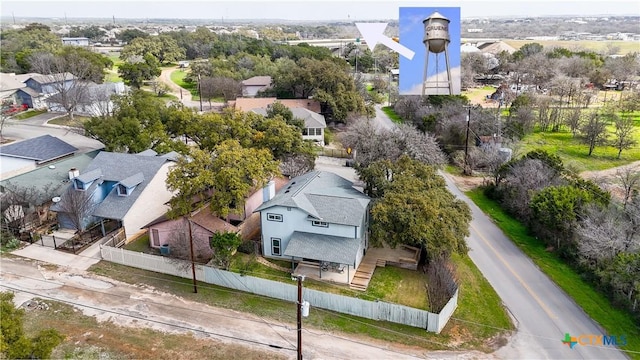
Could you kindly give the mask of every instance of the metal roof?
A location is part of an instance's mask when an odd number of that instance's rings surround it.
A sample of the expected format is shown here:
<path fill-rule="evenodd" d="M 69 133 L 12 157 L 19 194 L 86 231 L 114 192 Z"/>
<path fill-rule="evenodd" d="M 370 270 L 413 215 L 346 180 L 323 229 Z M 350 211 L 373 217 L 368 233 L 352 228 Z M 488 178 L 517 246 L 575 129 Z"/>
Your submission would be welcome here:
<path fill-rule="evenodd" d="M 283 254 L 287 256 L 297 257 L 337 263 L 342 264 L 355 265 L 358 252 L 360 248 L 361 239 L 334 236 L 294 231 L 290 240 Z"/>
<path fill-rule="evenodd" d="M 57 159 L 64 156 L 72 154 L 79 149 L 51 135 L 43 135 L 38 137 L 16 142 L 6 145 L 0 147 L 0 155 L 5 156 L 34 160 L 39 163 L 41 163 Z"/>

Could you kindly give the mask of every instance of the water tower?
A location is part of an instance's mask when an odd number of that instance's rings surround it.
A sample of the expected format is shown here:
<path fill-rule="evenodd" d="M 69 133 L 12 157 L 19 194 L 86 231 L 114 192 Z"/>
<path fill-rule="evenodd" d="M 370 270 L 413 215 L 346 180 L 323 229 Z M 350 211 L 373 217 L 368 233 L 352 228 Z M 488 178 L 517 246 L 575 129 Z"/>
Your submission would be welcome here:
<path fill-rule="evenodd" d="M 448 89 L 448 95 L 453 95 L 453 85 L 450 68 L 448 47 L 450 42 L 449 27 L 450 20 L 445 17 L 436 11 L 422 21 L 425 29 L 423 40 L 426 50 L 422 92 L 422 96 L 424 96 L 427 88 L 435 89 L 435 94 L 439 94 L 438 89 Z M 446 67 L 446 82 L 440 83 L 438 75 L 441 69 L 439 67 L 439 59 L 444 52 Z M 435 72 L 431 73 L 435 78 L 435 80 L 427 81 L 429 75 L 428 72 L 429 58 L 433 52 L 435 60 Z"/>

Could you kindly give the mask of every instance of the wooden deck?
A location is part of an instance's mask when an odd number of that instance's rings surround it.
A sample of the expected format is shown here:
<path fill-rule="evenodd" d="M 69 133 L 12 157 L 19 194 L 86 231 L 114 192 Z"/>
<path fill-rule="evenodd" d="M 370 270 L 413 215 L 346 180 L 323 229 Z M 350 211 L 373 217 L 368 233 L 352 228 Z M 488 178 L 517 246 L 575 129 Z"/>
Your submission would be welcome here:
<path fill-rule="evenodd" d="M 366 291 L 376 267 L 384 267 L 387 265 L 398 266 L 415 269 L 419 260 L 420 250 L 416 248 L 405 246 L 399 246 L 395 249 L 385 248 L 372 248 L 368 249 L 366 254 L 360 264 L 350 284 L 350 288 L 355 290 Z"/>

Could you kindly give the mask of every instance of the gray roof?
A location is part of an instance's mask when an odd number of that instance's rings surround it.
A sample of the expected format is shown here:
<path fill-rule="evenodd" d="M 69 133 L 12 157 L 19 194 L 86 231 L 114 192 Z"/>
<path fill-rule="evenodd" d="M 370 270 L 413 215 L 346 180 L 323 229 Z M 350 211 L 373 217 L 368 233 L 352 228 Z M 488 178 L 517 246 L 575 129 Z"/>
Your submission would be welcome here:
<path fill-rule="evenodd" d="M 144 181 L 144 176 L 142 172 L 139 172 L 131 176 L 120 181 L 120 185 L 121 184 L 127 188 L 131 188 L 137 185 L 138 185 Z"/>
<path fill-rule="evenodd" d="M 94 170 L 86 172 L 84 172 L 75 178 L 84 183 L 92 182 L 93 181 L 101 177 L 103 174 L 101 169 L 94 169 Z"/>
<path fill-rule="evenodd" d="M 25 93 L 33 98 L 37 98 L 37 97 L 41 96 L 41 94 L 34 90 L 28 87 L 24 87 L 17 90 L 17 91 Z"/>
<path fill-rule="evenodd" d="M 49 166 L 45 166 L 17 176 L 4 180 L 0 181 L 0 186 L 6 186 L 10 184 L 26 188 L 34 188 L 39 190 L 43 190 L 48 187 L 51 189 L 50 193 L 56 196 L 60 196 L 69 185 L 68 171 L 73 168 L 79 169 L 83 169 L 94 159 L 98 152 L 97 150 L 89 153 L 75 155 L 75 156 L 54 162 L 49 163 Z M 51 199 L 41 198 L 39 200 L 43 202 Z M 46 194 L 40 194 L 43 196 Z"/>
<path fill-rule="evenodd" d="M 175 161 L 179 160 L 177 159 L 182 156 L 181 154 L 175 151 L 171 151 L 171 152 L 161 155 L 160 156 L 160 157 L 165 158 L 169 160 Z"/>
<path fill-rule="evenodd" d="M 50 135 L 43 135 L 41 136 L 2 146 L 0 146 L 0 155 L 19 158 L 34 160 L 39 163 L 50 161 L 73 153 L 79 149 L 57 138 Z"/>
<path fill-rule="evenodd" d="M 118 196 L 115 186 L 102 202 L 95 209 L 93 215 L 99 217 L 122 220 L 126 214 L 146 187 L 149 182 L 167 161 L 167 159 L 160 157 L 144 156 L 133 154 L 105 152 L 101 152 L 95 158 L 87 167 L 83 174 L 98 170 L 102 171 L 101 181 L 118 183 L 123 181 L 138 180 L 141 173 L 144 181 L 140 182 L 134 191 L 129 196 Z"/>
<path fill-rule="evenodd" d="M 23 82 L 18 80 L 15 76 L 15 74 L 0 73 L 0 91 L 3 91 L 14 90 L 26 87 L 27 86 Z"/>
<path fill-rule="evenodd" d="M 317 260 L 333 262 L 341 264 L 355 265 L 355 263 L 360 246 L 361 239 L 332 236 L 294 231 L 290 240 L 283 254 L 286 256 L 298 257 Z"/>
<path fill-rule="evenodd" d="M 289 109 L 293 112 L 293 117 L 300 119 L 304 121 L 305 128 L 326 128 L 326 122 L 324 116 L 302 107 L 293 107 Z M 255 108 L 250 111 L 267 117 L 267 112 L 266 108 Z"/>
<path fill-rule="evenodd" d="M 148 149 L 141 152 L 137 153 L 138 155 L 147 156 L 155 156 L 159 154 L 155 151 L 151 149 Z"/>
<path fill-rule="evenodd" d="M 353 183 L 331 172 L 319 171 L 313 171 L 293 179 L 278 192 L 274 198 L 258 207 L 256 212 L 268 209 L 275 206 L 291 207 L 298 208 L 307 213 L 311 217 L 325 222 L 345 225 L 360 226 L 365 215 L 370 198 L 353 187 Z"/>
<path fill-rule="evenodd" d="M 36 82 L 42 85 L 47 84 L 54 83 L 59 81 L 63 79 L 63 75 L 64 77 L 64 81 L 76 79 L 74 75 L 68 72 L 64 73 L 59 73 L 47 75 L 42 75 L 38 74 L 34 76 L 30 77 L 30 79 L 32 79 Z M 25 83 L 27 80 L 29 79 L 25 79 Z"/>

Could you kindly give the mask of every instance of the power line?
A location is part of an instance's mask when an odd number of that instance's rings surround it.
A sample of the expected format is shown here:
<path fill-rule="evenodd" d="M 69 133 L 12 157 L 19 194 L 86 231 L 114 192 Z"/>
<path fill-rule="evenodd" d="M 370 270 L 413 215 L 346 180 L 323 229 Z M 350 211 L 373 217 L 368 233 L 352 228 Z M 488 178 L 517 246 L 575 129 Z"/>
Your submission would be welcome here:
<path fill-rule="evenodd" d="M 15 291 L 30 294 L 35 296 L 68 304 L 78 307 L 82 307 L 105 312 L 149 322 L 158 324 L 196 332 L 200 332 L 209 335 L 232 339 L 258 345 L 267 346 L 271 348 L 275 348 L 292 351 L 296 349 L 286 348 L 276 345 L 253 340 L 240 338 L 235 336 L 227 335 L 181 325 L 173 324 L 157 320 L 148 319 L 141 316 L 137 316 L 116 311 L 98 307 L 61 299 L 46 295 L 39 294 L 34 292 L 16 288 L 2 284 L 0 286 Z"/>

